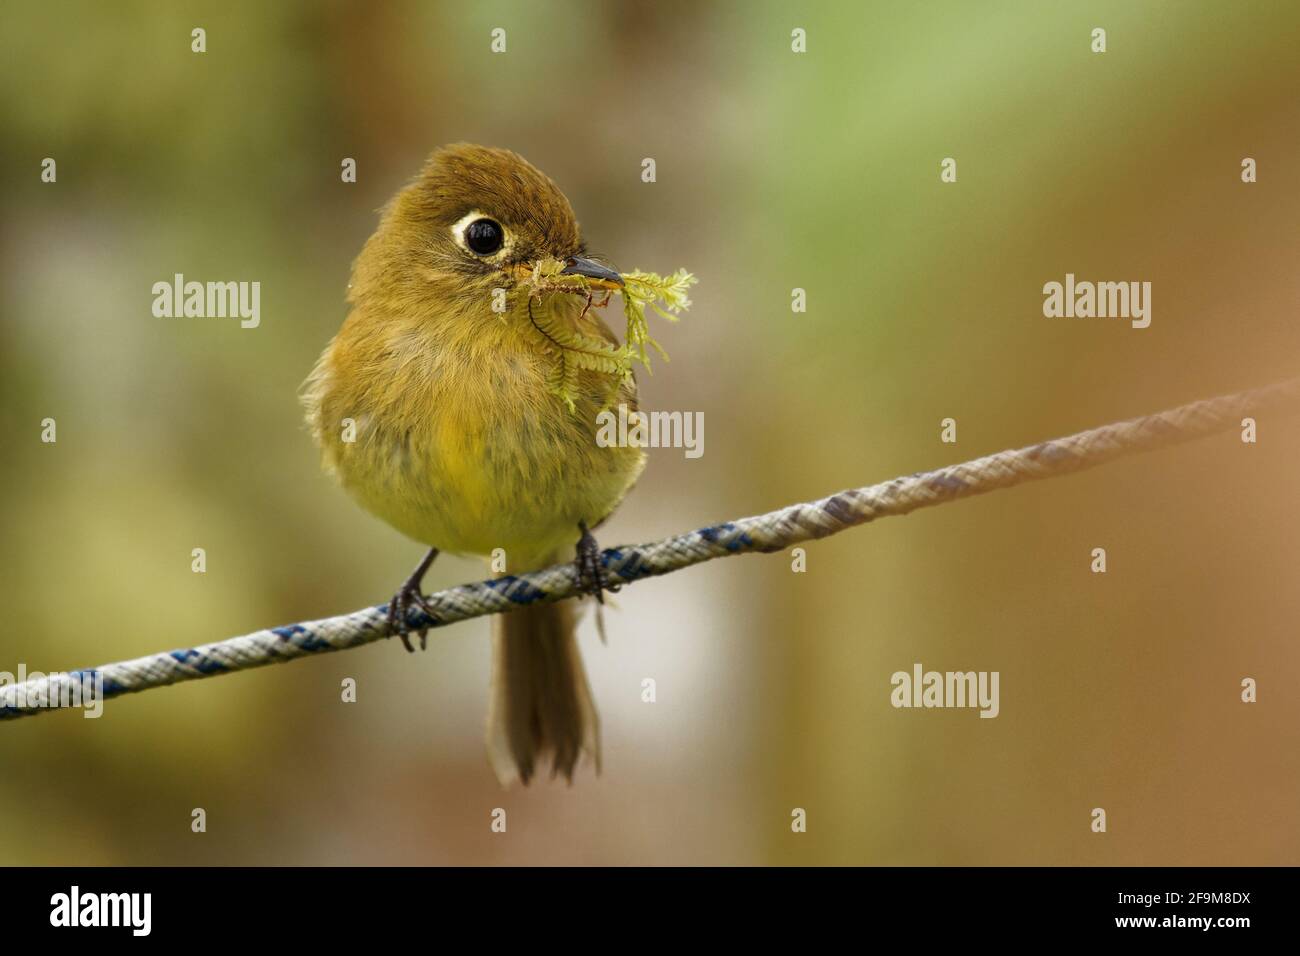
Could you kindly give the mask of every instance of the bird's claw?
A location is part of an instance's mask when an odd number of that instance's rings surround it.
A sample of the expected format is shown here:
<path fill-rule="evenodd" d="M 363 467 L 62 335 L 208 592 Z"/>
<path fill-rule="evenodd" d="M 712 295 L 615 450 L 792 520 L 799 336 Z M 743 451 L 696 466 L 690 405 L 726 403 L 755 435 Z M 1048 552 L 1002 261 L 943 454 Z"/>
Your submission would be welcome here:
<path fill-rule="evenodd" d="M 440 551 L 431 547 L 420 563 L 390 601 L 387 608 L 387 623 L 391 632 L 398 635 L 407 651 L 413 653 L 414 649 L 408 636 L 412 628 L 409 622 L 409 614 L 413 606 L 423 612 L 435 627 L 440 621 L 422 594 L 422 579 Z M 427 647 L 427 633 L 431 624 L 416 629 L 420 637 L 422 650 Z"/>
<path fill-rule="evenodd" d="M 599 603 L 604 604 L 603 595 L 604 591 L 617 592 L 621 586 L 609 583 L 601 557 L 601 550 L 596 540 L 584 523 L 580 522 L 579 527 L 582 533 L 575 550 L 575 564 L 578 580 L 578 594 L 595 596 Z"/>
<path fill-rule="evenodd" d="M 427 648 L 428 627 L 412 628 L 409 621 L 409 614 L 412 608 L 417 608 L 436 624 L 438 619 L 432 608 L 425 599 L 418 584 L 408 581 L 396 593 L 388 605 L 387 620 L 390 630 L 399 636 L 406 650 L 413 653 L 414 649 L 408 635 L 413 631 L 419 634 L 421 651 Z"/>

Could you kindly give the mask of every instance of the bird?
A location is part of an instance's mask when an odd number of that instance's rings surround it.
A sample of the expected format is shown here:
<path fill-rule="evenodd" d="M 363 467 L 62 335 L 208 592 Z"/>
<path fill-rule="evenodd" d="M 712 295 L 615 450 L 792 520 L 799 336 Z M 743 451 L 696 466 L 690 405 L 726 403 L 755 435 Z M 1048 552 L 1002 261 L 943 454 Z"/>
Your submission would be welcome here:
<path fill-rule="evenodd" d="M 615 509 L 643 472 L 645 454 L 641 447 L 597 444 L 595 417 L 612 402 L 637 411 L 636 379 L 628 374 L 614 383 L 598 370 L 579 369 L 567 395 L 556 395 L 554 351 L 539 347 L 538 309 L 545 309 L 549 325 L 618 346 L 619 340 L 592 306 L 592 290 L 618 291 L 623 282 L 619 272 L 589 253 L 570 202 L 551 178 L 511 150 L 459 143 L 434 150 L 419 173 L 381 209 L 378 225 L 352 265 L 347 317 L 305 381 L 301 397 L 324 467 L 362 507 L 429 550 L 388 604 L 388 621 L 410 651 L 411 614 L 418 609 L 437 621 L 422 594 L 422 579 L 439 553 L 505 557 L 505 570 L 516 575 L 574 557 L 582 591 L 599 599 L 606 588 L 593 532 Z M 561 773 L 570 783 L 582 758 L 600 770 L 600 721 L 576 641 L 573 601 L 527 604 L 494 617 L 487 736 L 488 762 L 503 785 L 528 782 L 550 760 L 552 778 Z M 562 275 L 579 277 L 587 296 L 558 292 L 539 294 L 525 282 L 541 262 L 563 262 Z M 424 648 L 428 630 L 416 627 Z"/>

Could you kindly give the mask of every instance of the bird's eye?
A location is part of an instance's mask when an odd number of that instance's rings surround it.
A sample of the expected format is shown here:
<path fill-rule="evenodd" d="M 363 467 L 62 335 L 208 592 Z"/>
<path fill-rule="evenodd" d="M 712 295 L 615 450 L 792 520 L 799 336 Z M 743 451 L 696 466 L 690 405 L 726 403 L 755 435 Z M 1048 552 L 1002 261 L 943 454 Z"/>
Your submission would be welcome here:
<path fill-rule="evenodd" d="M 490 218 L 481 218 L 472 222 L 465 228 L 464 235 L 465 242 L 469 249 L 479 255 L 490 255 L 498 251 L 504 243 L 504 232 L 500 224 Z"/>

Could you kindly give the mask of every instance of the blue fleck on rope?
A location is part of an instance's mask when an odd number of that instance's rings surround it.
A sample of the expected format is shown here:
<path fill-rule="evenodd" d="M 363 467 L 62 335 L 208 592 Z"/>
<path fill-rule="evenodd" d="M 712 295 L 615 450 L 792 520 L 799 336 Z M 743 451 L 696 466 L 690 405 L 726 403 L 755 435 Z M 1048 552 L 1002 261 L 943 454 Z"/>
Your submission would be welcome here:
<path fill-rule="evenodd" d="M 1184 442 L 1240 426 L 1241 417 L 1271 410 L 1294 410 L 1300 399 L 1299 378 L 1250 391 L 1199 401 L 1154 414 L 862 488 L 846 490 L 814 502 L 795 504 L 772 512 L 718 524 L 648 544 L 607 549 L 600 555 L 609 583 L 619 585 L 676 571 L 714 558 L 753 552 L 774 552 L 880 518 L 1033 481 L 1083 470 L 1129 454 Z M 72 683 L 102 677 L 104 698 L 360 646 L 391 636 L 384 604 L 336 617 L 268 629 L 220 641 L 0 687 L 0 720 L 44 712 L 51 701 L 68 701 Z M 561 564 L 527 574 L 456 586 L 427 596 L 437 620 L 413 609 L 407 622 L 414 628 L 437 627 L 542 601 L 557 601 L 577 594 L 578 582 L 574 564 Z"/>

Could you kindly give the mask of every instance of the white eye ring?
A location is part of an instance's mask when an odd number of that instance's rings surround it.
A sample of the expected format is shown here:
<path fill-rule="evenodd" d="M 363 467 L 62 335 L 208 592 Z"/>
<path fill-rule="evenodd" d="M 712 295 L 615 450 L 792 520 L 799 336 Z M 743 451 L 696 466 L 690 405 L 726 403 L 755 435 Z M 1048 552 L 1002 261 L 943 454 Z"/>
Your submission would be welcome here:
<path fill-rule="evenodd" d="M 475 209 L 464 216 L 451 227 L 453 238 L 460 247 L 478 259 L 489 262 L 506 258 L 513 245 L 513 236 L 497 218 Z M 465 237 L 465 232 L 469 225 L 477 220 L 486 218 L 493 221 L 501 228 L 503 239 L 502 246 L 493 253 L 486 255 L 475 252 L 468 247 Z"/>

